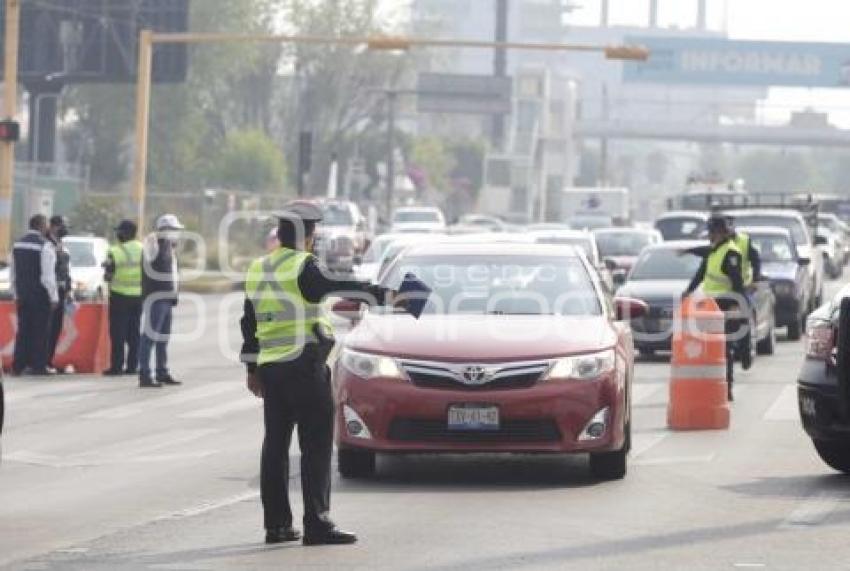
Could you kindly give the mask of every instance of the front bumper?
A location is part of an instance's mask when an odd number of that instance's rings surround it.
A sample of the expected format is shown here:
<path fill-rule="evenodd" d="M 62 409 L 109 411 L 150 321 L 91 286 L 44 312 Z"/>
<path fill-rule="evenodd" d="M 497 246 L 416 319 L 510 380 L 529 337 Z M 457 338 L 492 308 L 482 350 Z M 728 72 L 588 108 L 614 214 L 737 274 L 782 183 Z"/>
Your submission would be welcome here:
<path fill-rule="evenodd" d="M 406 381 L 376 379 L 365 381 L 338 368 L 339 389 L 337 396 L 337 438 L 340 447 L 386 452 L 579 452 L 619 450 L 624 445 L 624 426 L 627 418 L 625 388 L 617 384 L 614 376 L 588 382 L 544 381 L 530 387 L 494 390 L 439 389 L 418 387 Z M 497 431 L 457 431 L 448 429 L 448 408 L 459 404 L 484 404 L 498 406 L 500 426 Z M 607 427 L 602 437 L 591 440 L 580 440 L 579 436 L 593 417 L 605 407 L 609 407 Z M 346 407 L 354 411 L 368 428 L 370 438 L 359 438 L 350 434 L 344 416 Z"/>
<path fill-rule="evenodd" d="M 781 327 L 800 322 L 801 316 L 801 300 L 797 298 L 789 296 L 776 296 L 774 311 L 776 326 Z"/>
<path fill-rule="evenodd" d="M 673 327 L 673 321 L 672 317 L 668 318 L 643 317 L 630 320 L 634 342 L 635 349 L 667 351 L 671 349 L 672 345 Z"/>
<path fill-rule="evenodd" d="M 839 394 L 838 384 L 834 369 L 828 366 L 822 361 L 807 359 L 804 363 L 798 379 L 798 408 L 804 429 L 811 438 L 817 440 L 838 440 L 850 443 L 850 421 Z"/>

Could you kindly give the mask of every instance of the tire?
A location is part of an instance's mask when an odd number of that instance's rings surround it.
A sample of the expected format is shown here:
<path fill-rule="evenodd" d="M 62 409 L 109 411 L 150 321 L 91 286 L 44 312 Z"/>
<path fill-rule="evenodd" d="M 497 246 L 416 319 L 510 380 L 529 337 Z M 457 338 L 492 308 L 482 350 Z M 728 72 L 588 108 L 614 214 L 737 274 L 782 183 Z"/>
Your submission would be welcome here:
<path fill-rule="evenodd" d="M 627 459 L 631 441 L 631 432 L 630 423 L 627 423 L 626 428 L 625 442 L 620 450 L 612 452 L 596 453 L 590 454 L 589 464 L 591 475 L 596 479 L 602 481 L 620 480 L 626 476 L 627 470 Z"/>
<path fill-rule="evenodd" d="M 800 340 L 802 332 L 802 321 L 806 318 L 800 317 L 792 323 L 787 326 L 787 337 L 789 340 L 796 341 Z"/>
<path fill-rule="evenodd" d="M 816 450 L 820 458 L 829 466 L 835 470 L 846 474 L 850 474 L 850 443 L 815 440 L 813 442 Z"/>
<path fill-rule="evenodd" d="M 374 452 L 362 450 L 346 449 L 338 449 L 338 470 L 341 476 L 346 479 L 365 479 L 374 476 L 376 469 L 376 456 Z"/>
<path fill-rule="evenodd" d="M 771 323 L 771 324 L 767 337 L 757 343 L 757 353 L 760 355 L 773 355 L 775 352 L 776 341 L 775 324 Z"/>
<path fill-rule="evenodd" d="M 648 348 L 638 348 L 639 355 L 644 358 L 650 358 L 654 357 L 656 352 L 654 349 Z"/>

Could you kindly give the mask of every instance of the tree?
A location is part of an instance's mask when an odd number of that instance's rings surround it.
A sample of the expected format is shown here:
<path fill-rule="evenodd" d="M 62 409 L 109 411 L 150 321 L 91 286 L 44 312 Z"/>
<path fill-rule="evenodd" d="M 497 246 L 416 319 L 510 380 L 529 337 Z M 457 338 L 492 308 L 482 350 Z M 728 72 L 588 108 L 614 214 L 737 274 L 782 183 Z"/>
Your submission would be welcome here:
<path fill-rule="evenodd" d="M 216 186 L 257 192 L 281 190 L 285 182 L 286 172 L 284 156 L 271 139 L 259 130 L 248 130 L 231 133 L 215 162 L 214 174 L 211 182 Z"/>
<path fill-rule="evenodd" d="M 445 192 L 450 190 L 449 175 L 456 165 L 455 157 L 449 152 L 441 139 L 434 137 L 426 137 L 414 140 L 410 154 L 410 166 L 421 173 L 421 177 L 416 177 L 419 181 L 417 188 L 420 193 L 427 190 L 435 190 Z"/>

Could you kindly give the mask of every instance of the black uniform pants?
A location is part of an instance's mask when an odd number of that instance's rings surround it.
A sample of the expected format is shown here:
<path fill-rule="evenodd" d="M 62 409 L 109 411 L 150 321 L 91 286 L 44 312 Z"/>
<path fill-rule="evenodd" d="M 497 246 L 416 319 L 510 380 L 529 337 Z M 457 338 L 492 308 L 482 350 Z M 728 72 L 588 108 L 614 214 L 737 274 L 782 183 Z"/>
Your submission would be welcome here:
<path fill-rule="evenodd" d="M 745 315 L 749 312 L 747 308 L 739 308 L 739 304 L 732 299 L 719 297 L 716 300 L 721 310 L 727 313 L 725 321 L 726 347 L 727 381 L 730 385 L 734 383 L 734 361 L 741 351 L 750 350 L 750 326 L 749 319 L 729 317 L 728 313 L 733 313 L 737 312 Z"/>
<path fill-rule="evenodd" d="M 333 524 L 329 520 L 332 452 L 334 421 L 334 406 L 329 369 L 324 360 L 312 355 L 309 346 L 303 355 L 291 362 L 262 365 L 257 369 L 264 388 L 265 437 L 262 451 L 261 474 L 261 493 L 264 510 L 264 523 L 266 528 L 292 525 L 293 519 L 288 493 L 289 467 L 289 451 L 293 429 L 297 424 L 301 459 L 301 480 L 304 508 L 304 528 L 306 532 L 322 532 Z"/>
<path fill-rule="evenodd" d="M 111 363 L 110 370 L 115 371 L 125 370 L 133 373 L 137 370 L 139 361 L 138 354 L 140 334 L 140 325 L 142 310 L 142 297 L 127 296 L 111 292 L 109 302 L 109 328 L 111 344 Z"/>
<path fill-rule="evenodd" d="M 51 305 L 46 296 L 42 299 L 17 300 L 17 315 L 18 327 L 15 345 L 13 371 L 18 374 L 28 368 L 38 371 L 43 371 L 47 367 L 48 347 L 48 333 L 51 315 Z"/>
<path fill-rule="evenodd" d="M 65 290 L 59 289 L 59 302 L 56 308 L 52 311 L 50 316 L 49 333 L 47 355 L 47 363 L 52 367 L 59 338 L 60 338 L 64 322 L 65 310 L 65 301 L 68 295 Z"/>

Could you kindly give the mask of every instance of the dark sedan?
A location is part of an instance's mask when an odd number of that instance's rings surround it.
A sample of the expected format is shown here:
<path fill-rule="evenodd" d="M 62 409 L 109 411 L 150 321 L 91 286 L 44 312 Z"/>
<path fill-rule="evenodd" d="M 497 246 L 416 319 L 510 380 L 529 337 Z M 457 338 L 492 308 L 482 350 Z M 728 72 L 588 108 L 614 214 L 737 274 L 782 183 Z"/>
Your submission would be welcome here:
<path fill-rule="evenodd" d="M 701 263 L 701 257 L 683 252 L 689 249 L 707 245 L 702 241 L 669 241 L 646 248 L 638 259 L 623 287 L 617 291 L 617 295 L 642 300 L 649 306 L 647 315 L 632 320 L 635 346 L 642 355 L 650 355 L 659 350 L 668 351 L 671 347 L 673 319 L 681 297 Z M 752 319 L 754 350 L 761 354 L 773 354 L 775 344 L 774 325 L 774 296 L 767 283 L 759 283 L 754 294 L 755 310 Z"/>

